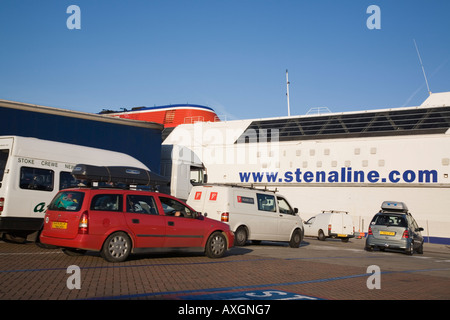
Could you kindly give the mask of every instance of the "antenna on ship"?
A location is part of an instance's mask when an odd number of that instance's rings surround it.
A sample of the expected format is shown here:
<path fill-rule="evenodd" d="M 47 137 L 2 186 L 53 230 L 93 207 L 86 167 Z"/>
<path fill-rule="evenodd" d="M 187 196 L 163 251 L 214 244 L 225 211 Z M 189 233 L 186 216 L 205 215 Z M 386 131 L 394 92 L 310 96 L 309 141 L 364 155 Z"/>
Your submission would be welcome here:
<path fill-rule="evenodd" d="M 430 96 L 431 94 L 431 93 L 428 82 L 427 78 L 423 65 L 421 57 L 416 43 L 415 39 L 413 39 L 416 50 L 422 70 L 425 80 L 427 87 L 427 89 Z"/>
<path fill-rule="evenodd" d="M 289 85 L 290 83 L 288 79 L 288 71 L 286 68 L 286 76 L 287 92 L 286 94 L 287 98 L 288 114 L 289 117 L 290 115 L 290 109 L 289 92 Z"/>

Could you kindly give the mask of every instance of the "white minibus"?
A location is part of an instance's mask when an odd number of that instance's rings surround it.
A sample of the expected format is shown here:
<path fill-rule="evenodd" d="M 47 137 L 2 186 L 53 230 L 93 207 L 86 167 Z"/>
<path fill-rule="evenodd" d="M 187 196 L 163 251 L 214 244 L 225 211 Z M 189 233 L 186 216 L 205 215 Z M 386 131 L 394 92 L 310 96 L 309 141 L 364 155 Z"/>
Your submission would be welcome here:
<path fill-rule="evenodd" d="M 45 209 L 55 194 L 62 189 L 74 186 L 78 183 L 71 174 L 73 167 L 79 163 L 103 166 L 129 166 L 149 170 L 144 164 L 132 157 L 122 153 L 70 144 L 38 139 L 29 137 L 11 136 L 0 136 L 0 234 L 9 241 L 20 242 L 25 241 L 28 235 L 40 229 L 43 219 Z"/>

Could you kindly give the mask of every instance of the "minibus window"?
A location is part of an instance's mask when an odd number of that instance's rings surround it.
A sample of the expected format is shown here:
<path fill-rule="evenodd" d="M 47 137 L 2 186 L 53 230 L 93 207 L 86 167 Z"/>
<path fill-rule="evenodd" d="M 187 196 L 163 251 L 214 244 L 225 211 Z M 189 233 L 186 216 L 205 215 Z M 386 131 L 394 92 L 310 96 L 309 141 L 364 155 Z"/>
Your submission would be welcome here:
<path fill-rule="evenodd" d="M 65 189 L 75 187 L 77 187 L 80 182 L 79 180 L 75 179 L 71 173 L 62 171 L 61 173 L 60 171 L 60 180 L 59 189 Z"/>
<path fill-rule="evenodd" d="M 8 159 L 9 151 L 8 149 L 2 149 L 4 150 L 0 150 L 0 186 L 3 179 L 4 171 L 5 173 L 6 164 Z"/>
<path fill-rule="evenodd" d="M 52 170 L 42 169 L 27 167 L 21 167 L 20 174 L 20 188 L 25 189 L 45 191 L 53 191 L 54 185 L 54 173 Z"/>

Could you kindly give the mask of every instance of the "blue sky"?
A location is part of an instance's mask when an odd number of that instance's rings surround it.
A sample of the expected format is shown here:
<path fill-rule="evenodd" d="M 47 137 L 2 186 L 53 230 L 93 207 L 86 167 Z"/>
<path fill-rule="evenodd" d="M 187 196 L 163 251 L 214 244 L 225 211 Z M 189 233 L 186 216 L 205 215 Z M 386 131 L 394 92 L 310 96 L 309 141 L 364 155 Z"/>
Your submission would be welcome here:
<path fill-rule="evenodd" d="M 229 120 L 287 116 L 285 70 L 289 69 L 291 116 L 304 114 L 311 108 L 326 107 L 335 112 L 419 105 L 428 95 L 413 39 L 417 42 L 432 92 L 450 91 L 450 0 L 346 0 L 336 1 L 314 0 L 109 0 L 0 0 L 0 99 L 11 100 L 94 113 L 106 108 L 112 109 L 184 103 L 207 105 Z M 71 15 L 65 12 L 70 5 L 77 5 L 81 10 L 81 30 L 69 30 L 65 23 Z M 381 29 L 369 30 L 365 24 L 370 15 L 366 11 L 370 5 L 377 5 L 381 12 Z"/>

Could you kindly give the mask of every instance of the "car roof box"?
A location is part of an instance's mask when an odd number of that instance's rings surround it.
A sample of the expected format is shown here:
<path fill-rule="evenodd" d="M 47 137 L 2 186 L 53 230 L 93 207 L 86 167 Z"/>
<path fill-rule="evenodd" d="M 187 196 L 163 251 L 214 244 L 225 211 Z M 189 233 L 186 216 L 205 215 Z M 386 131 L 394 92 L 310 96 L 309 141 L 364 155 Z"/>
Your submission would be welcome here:
<path fill-rule="evenodd" d="M 78 164 L 72 169 L 72 174 L 76 179 L 88 182 L 122 183 L 129 185 L 139 185 L 146 186 L 166 184 L 168 183 L 168 179 L 152 172 L 141 168 L 117 166 L 97 166 L 82 164 Z"/>
<path fill-rule="evenodd" d="M 381 206 L 382 210 L 396 211 L 401 212 L 408 212 L 408 209 L 405 203 L 404 202 L 392 201 L 384 201 Z"/>

